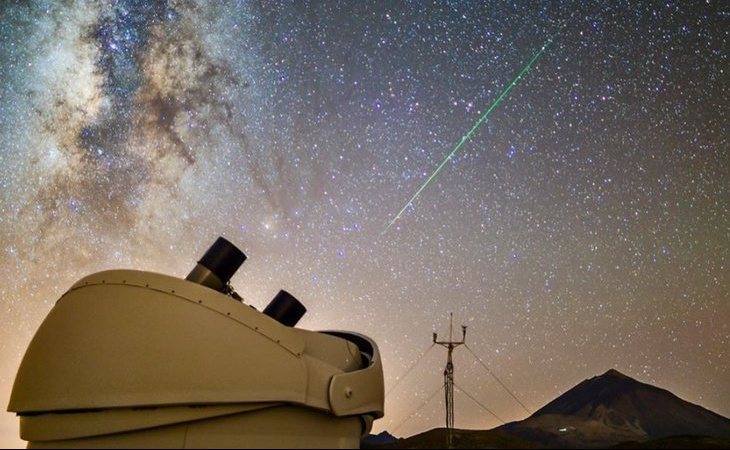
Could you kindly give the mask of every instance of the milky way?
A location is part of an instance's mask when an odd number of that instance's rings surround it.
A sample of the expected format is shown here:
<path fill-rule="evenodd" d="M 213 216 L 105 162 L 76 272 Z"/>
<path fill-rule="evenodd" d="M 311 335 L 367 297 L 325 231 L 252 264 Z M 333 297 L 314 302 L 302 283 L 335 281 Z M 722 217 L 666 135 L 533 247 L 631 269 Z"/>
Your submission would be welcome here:
<path fill-rule="evenodd" d="M 6 400 L 26 344 L 55 301 L 77 278 L 107 268 L 134 268 L 184 276 L 218 235 L 226 236 L 250 257 L 232 281 L 248 303 L 261 308 L 282 287 L 308 306 L 302 328 L 355 330 L 375 338 L 383 352 L 387 391 L 429 345 L 433 329 L 443 333 L 448 311 L 469 327 L 469 345 L 532 411 L 583 379 L 614 368 L 729 416 L 730 256 L 727 54 L 729 8 L 724 2 L 435 2 L 229 2 L 120 0 L 116 1 L 4 2 L 0 9 L 0 252 L 4 325 L 0 337 L 0 398 Z M 440 385 L 443 354 L 433 350 L 386 398 L 386 415 L 374 428 L 393 430 Z M 456 383 L 505 420 L 518 420 L 527 414 L 469 354 L 456 352 Z M 564 24 L 565 28 L 479 129 L 384 235 L 382 230 L 502 92 L 529 59 Z M 487 428 L 500 423 L 465 396 L 456 393 L 456 427 Z M 405 436 L 443 423 L 443 408 L 438 395 L 395 432 Z M 0 425 L 3 442 L 17 446 L 17 419 L 7 413 Z"/>

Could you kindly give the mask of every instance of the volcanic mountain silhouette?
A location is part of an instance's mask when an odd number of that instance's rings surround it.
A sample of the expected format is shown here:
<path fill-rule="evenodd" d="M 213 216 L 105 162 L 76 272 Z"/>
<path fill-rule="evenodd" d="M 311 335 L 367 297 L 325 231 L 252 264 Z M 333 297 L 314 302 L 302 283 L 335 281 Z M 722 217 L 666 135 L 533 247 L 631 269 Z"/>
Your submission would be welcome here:
<path fill-rule="evenodd" d="M 633 379 L 612 369 L 601 375 L 584 381 L 540 409 L 527 420 L 537 421 L 548 416 L 557 416 L 572 417 L 599 422 L 610 428 L 634 432 L 652 438 L 658 438 L 679 435 L 698 435 L 730 437 L 730 420 L 697 405 L 685 401 L 668 391 Z"/>
<path fill-rule="evenodd" d="M 632 442 L 639 446 L 651 446 L 652 441 L 669 439 L 673 436 L 684 436 L 682 444 L 691 448 L 726 448 L 730 443 L 730 419 L 679 398 L 671 392 L 636 380 L 611 369 L 604 374 L 585 380 L 552 401 L 524 420 L 510 423 L 491 430 L 453 430 L 454 443 L 457 448 L 606 448 L 622 443 Z M 391 448 L 434 448 L 445 445 L 446 429 L 434 429 L 387 446 Z"/>
<path fill-rule="evenodd" d="M 602 447 L 629 441 L 645 441 L 680 435 L 707 436 L 730 439 L 730 420 L 706 409 L 681 399 L 669 391 L 638 381 L 612 369 L 601 375 L 585 380 L 546 405 L 525 420 L 508 424 L 498 428 L 511 434 L 532 441 L 569 447 Z"/>

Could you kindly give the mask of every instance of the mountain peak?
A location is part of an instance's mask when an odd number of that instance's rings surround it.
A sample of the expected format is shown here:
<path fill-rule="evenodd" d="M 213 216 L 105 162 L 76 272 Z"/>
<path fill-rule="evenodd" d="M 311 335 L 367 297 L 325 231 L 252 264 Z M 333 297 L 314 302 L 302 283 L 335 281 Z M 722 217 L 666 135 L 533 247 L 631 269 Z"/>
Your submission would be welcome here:
<path fill-rule="evenodd" d="M 615 369 L 612 368 L 607 371 L 603 374 L 598 377 L 609 377 L 623 379 L 632 379 L 632 378 L 625 375 Z"/>
<path fill-rule="evenodd" d="M 614 369 L 610 369 L 603 374 L 589 378 L 580 383 L 536 412 L 534 416 L 549 414 L 580 416 L 587 418 L 593 416 L 599 407 L 612 409 L 616 405 L 626 406 L 622 400 L 640 391 L 658 389 L 642 383 Z"/>
<path fill-rule="evenodd" d="M 660 438 L 677 434 L 730 436 L 730 420 L 703 408 L 685 401 L 666 390 L 636 380 L 614 369 L 610 369 L 601 375 L 586 379 L 543 407 L 526 420 L 527 423 L 570 423 L 577 427 L 579 423 L 585 424 L 586 429 L 600 425 L 606 433 L 621 433 L 625 436 L 634 435 L 636 441 L 648 438 Z M 567 425 L 555 425 L 562 429 Z"/>

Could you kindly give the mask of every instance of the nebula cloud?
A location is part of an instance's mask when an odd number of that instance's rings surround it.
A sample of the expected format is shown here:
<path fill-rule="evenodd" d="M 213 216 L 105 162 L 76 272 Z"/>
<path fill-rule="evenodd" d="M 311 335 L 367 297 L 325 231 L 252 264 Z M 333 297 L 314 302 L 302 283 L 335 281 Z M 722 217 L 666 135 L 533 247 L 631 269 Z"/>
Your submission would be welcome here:
<path fill-rule="evenodd" d="M 188 2 L 179 3 L 122 1 L 108 5 L 79 1 L 49 9 L 44 18 L 44 27 L 26 45 L 34 50 L 42 81 L 28 96 L 34 112 L 32 128 L 37 130 L 27 179 L 42 179 L 19 215 L 31 219 L 41 245 L 57 245 L 66 239 L 58 233 L 72 223 L 104 232 L 94 224 L 115 223 L 106 229 L 117 239 L 140 228 L 151 229 L 163 227 L 171 215 L 185 214 L 188 196 L 197 196 L 195 192 L 184 190 L 184 179 L 203 162 L 215 157 L 222 147 L 236 147 L 245 152 L 247 145 L 243 115 L 228 99 L 232 91 L 245 89 L 247 82 L 236 77 L 225 61 L 213 58 L 201 39 L 196 5 Z"/>

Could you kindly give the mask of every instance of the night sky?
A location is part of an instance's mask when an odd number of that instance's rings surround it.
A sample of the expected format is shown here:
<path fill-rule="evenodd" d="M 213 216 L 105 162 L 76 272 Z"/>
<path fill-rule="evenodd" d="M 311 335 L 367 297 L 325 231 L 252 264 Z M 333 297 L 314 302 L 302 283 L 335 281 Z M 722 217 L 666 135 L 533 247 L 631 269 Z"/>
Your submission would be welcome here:
<path fill-rule="evenodd" d="M 467 324 L 469 346 L 532 412 L 582 380 L 613 368 L 730 417 L 730 213 L 728 135 L 728 41 L 730 10 L 729 2 L 533 2 L 231 2 L 123 0 L 108 2 L 3 1 L 0 10 L 0 274 L 0 400 L 5 408 L 15 373 L 30 338 L 60 295 L 82 276 L 109 268 L 135 268 L 184 277 L 219 234 L 236 244 L 250 257 L 231 281 L 246 302 L 261 310 L 281 287 L 296 295 L 310 310 L 299 327 L 354 330 L 374 338 L 383 354 L 386 392 L 431 344 L 432 331 L 447 332 L 449 311 L 458 325 Z M 441 385 L 445 352 L 435 347 L 386 398 L 386 416 L 373 426 L 404 437 L 443 424 L 443 403 L 439 395 L 404 422 Z M 455 351 L 456 384 L 504 420 L 519 420 L 529 415 L 464 348 Z M 554 40 L 452 159 L 385 233 L 389 223 L 552 35 Z M 489 428 L 502 424 L 457 390 L 456 427 Z M 0 445 L 19 445 L 16 417 L 2 414 Z"/>

